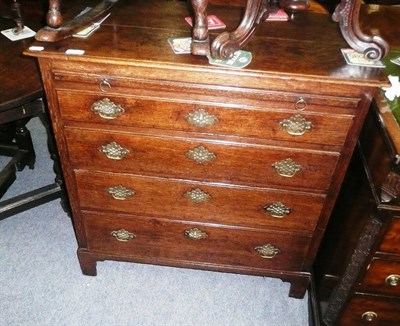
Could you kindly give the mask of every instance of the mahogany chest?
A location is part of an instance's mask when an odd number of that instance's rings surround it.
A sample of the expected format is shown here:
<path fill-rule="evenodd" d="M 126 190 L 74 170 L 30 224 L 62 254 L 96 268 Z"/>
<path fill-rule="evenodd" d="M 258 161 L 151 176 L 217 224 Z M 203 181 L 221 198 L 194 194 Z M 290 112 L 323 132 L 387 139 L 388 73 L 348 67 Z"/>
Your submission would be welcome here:
<path fill-rule="evenodd" d="M 109 259 L 277 277 L 292 283 L 289 295 L 302 298 L 309 284 L 312 265 L 372 97 L 377 87 L 386 85 L 386 78 L 379 69 L 346 65 L 339 49 L 346 46 L 337 26 L 328 15 L 309 12 L 300 13 L 290 22 L 267 22 L 245 49 L 253 54 L 252 62 L 241 70 L 210 65 L 207 58 L 174 53 L 167 41 L 169 37 L 189 37 L 190 29 L 184 18 L 190 14 L 185 3 L 169 1 L 140 1 L 121 1 L 113 7 L 111 15 L 93 35 L 86 39 L 73 38 L 54 43 L 36 43 L 45 49 L 39 52 L 27 50 L 27 54 L 38 57 L 72 211 L 74 225 L 79 246 L 78 257 L 84 275 L 96 275 L 96 262 Z M 240 8 L 209 6 L 209 13 L 217 15 L 232 30 L 240 20 Z M 83 51 L 83 55 L 69 54 L 70 49 Z"/>

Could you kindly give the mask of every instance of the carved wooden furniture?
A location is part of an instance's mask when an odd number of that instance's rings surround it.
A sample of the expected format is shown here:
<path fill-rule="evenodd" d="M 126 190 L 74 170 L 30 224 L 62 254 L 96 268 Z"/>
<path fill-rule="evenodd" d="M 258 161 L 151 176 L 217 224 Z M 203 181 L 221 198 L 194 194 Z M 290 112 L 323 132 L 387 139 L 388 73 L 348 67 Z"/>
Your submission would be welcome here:
<path fill-rule="evenodd" d="M 398 199 L 400 194 L 398 185 L 400 180 L 398 172 L 398 145 L 394 146 L 392 140 L 388 135 L 382 121 L 383 114 L 388 113 L 383 100 L 378 104 L 377 112 L 371 112 L 360 140 L 359 154 L 355 156 L 340 198 L 334 212 L 320 251 L 316 266 L 316 275 L 320 301 L 325 302 L 322 312 L 322 319 L 326 325 L 364 325 L 370 323 L 376 325 L 398 325 L 400 318 L 399 306 L 400 302 L 400 247 L 399 229 L 400 223 Z"/>
<path fill-rule="evenodd" d="M 240 17 L 240 22 L 233 31 L 226 31 L 216 36 L 211 43 L 207 26 L 207 0 L 190 0 L 193 8 L 192 54 L 207 56 L 220 59 L 230 59 L 236 51 L 242 49 L 250 40 L 258 28 L 268 17 L 271 11 L 276 8 L 277 0 L 247 0 L 243 17 Z M 388 53 L 389 49 L 384 39 L 377 35 L 371 36 L 362 32 L 359 25 L 359 13 L 362 0 L 342 0 L 332 16 L 335 21 L 339 23 L 342 34 L 350 47 L 364 54 L 367 59 L 380 60 Z M 88 26 L 108 13 L 112 6 L 119 0 L 104 0 L 87 13 L 75 17 L 63 24 L 63 20 L 60 10 L 61 0 L 49 0 L 49 12 L 47 16 L 48 26 L 37 33 L 36 39 L 40 41 L 53 42 L 70 36 L 75 32 Z M 280 0 L 279 5 L 291 15 L 295 12 L 306 10 L 309 6 L 308 0 Z"/>
<path fill-rule="evenodd" d="M 399 169 L 400 133 L 399 126 L 382 94 L 378 93 L 375 98 L 375 102 L 367 119 L 361 135 L 357 152 L 353 160 L 320 248 L 315 266 L 316 292 L 321 310 L 321 318 L 326 325 L 398 325 L 400 318 L 399 306 L 400 302 L 400 240 Z M 389 42 L 394 52 L 390 56 L 400 55 L 400 46 L 399 39 L 400 27 L 397 23 L 400 12 L 400 8 L 370 5 L 363 8 L 365 15 L 361 25 L 366 31 L 377 28 Z"/>
<path fill-rule="evenodd" d="M 51 116 L 73 212 L 73 220 L 79 245 L 78 256 L 83 274 L 96 275 L 96 262 L 110 259 L 277 277 L 291 283 L 290 296 L 302 297 L 309 284 L 311 267 L 372 97 L 377 87 L 388 84 L 381 70 L 346 65 L 338 49 L 346 45 L 334 23 L 330 23 L 327 14 L 304 13 L 291 23 L 275 28 L 262 27 L 248 46 L 253 55 L 252 63 L 244 69 L 236 70 L 210 65 L 205 57 L 174 54 L 166 39 L 190 35 L 190 30 L 183 18 L 189 15 L 185 2 L 138 0 L 118 2 L 114 5 L 112 14 L 89 39 L 72 38 L 53 43 L 36 42 L 44 51 L 26 51 L 28 55 L 38 57 L 48 99 Z M 218 7 L 211 10 L 232 29 L 241 14 L 240 8 Z M 81 50 L 82 55 L 68 54 L 68 49 Z"/>
<path fill-rule="evenodd" d="M 1 34 L 0 39 L 0 47 L 8 50 L 0 52 L 0 83 L 1 87 L 0 98 L 0 155 L 12 158 L 0 172 L 0 199 L 16 179 L 16 172 L 28 167 L 33 169 L 35 162 L 35 153 L 29 131 L 26 127 L 26 123 L 34 116 L 39 116 L 46 125 L 47 118 L 43 98 L 44 94 L 37 63 L 32 58 L 22 57 L 22 51 L 33 41 L 28 39 L 12 42 Z M 7 200 L 0 201 L 0 220 L 16 213 L 60 197 L 61 191 L 60 186 L 61 180 L 52 184 Z M 19 9 L 16 14 L 18 25 L 13 22 L 11 15 L 9 19 L 0 19 L 0 30 L 24 26 Z M 30 28 L 37 28 L 40 18 L 36 16 L 28 16 Z M 47 124 L 48 134 L 51 140 L 52 135 L 49 124 Z M 52 146 L 53 159 L 57 157 Z M 34 6 L 38 6 L 38 1 L 30 3 Z M 19 8 L 15 1 L 13 5 Z M 7 8 L 3 6 L 4 12 Z"/>

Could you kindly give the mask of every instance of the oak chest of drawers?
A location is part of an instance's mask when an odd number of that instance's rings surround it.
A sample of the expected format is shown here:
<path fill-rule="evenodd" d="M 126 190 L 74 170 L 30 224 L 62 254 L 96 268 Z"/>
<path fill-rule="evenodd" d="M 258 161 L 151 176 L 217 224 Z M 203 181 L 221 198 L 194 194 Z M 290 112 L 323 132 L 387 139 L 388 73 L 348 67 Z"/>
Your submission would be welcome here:
<path fill-rule="evenodd" d="M 325 14 L 303 13 L 290 23 L 265 25 L 251 41 L 247 50 L 252 52 L 254 58 L 248 67 L 238 70 L 209 65 L 207 58 L 174 54 L 166 40 L 170 37 L 190 36 L 190 30 L 183 18 L 188 15 L 186 4 L 178 2 L 135 1 L 116 4 L 109 19 L 88 40 L 72 39 L 44 45 L 44 51 L 27 53 L 38 57 L 73 214 L 73 220 L 79 245 L 78 255 L 83 274 L 96 275 L 96 261 L 110 259 L 278 277 L 292 284 L 289 295 L 302 298 L 309 284 L 311 267 L 375 88 L 387 83 L 380 70 L 346 66 L 339 49 L 345 45 L 336 26 Z M 239 20 L 241 11 L 236 8 L 210 7 L 209 12 L 218 15 L 232 29 Z M 84 55 L 67 55 L 66 49 L 83 49 Z M 143 13 L 152 13 L 151 20 Z"/>

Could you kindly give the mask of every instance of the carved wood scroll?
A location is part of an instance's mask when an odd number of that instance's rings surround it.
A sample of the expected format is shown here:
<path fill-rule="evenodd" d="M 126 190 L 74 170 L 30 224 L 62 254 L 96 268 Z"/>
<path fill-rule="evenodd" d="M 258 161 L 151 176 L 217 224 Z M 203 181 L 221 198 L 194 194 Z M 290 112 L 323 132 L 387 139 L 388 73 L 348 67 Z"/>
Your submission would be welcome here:
<path fill-rule="evenodd" d="M 371 59 L 376 61 L 382 59 L 389 51 L 389 45 L 379 36 L 371 36 L 363 34 L 360 28 L 359 21 L 359 14 L 362 0 L 341 0 L 341 2 L 337 7 L 332 17 L 334 21 L 338 22 L 343 36 L 349 45 L 351 47 L 358 52 L 363 53 L 365 58 Z"/>

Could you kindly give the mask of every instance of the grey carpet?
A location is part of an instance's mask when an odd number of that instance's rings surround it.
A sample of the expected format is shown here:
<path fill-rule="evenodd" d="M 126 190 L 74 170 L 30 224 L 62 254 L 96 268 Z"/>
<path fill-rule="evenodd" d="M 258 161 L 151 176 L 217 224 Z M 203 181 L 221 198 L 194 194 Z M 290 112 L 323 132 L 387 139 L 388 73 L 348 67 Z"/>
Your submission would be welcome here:
<path fill-rule="evenodd" d="M 0 221 L 0 325 L 129 325 L 228 325 L 299 326 L 308 325 L 307 296 L 301 300 L 288 297 L 289 285 L 279 279 L 165 267 L 140 264 L 107 261 L 98 263 L 98 277 L 82 276 L 76 255 L 77 246 L 70 220 L 60 207 L 59 199 L 31 210 Z M 54 177 L 45 142 L 45 132 L 38 119 L 33 119 L 28 125 L 32 133 L 37 155 L 35 170 L 26 169 L 18 174 L 17 181 L 3 199 L 52 182 Z M 0 168 L 7 161 L 0 158 Z"/>

